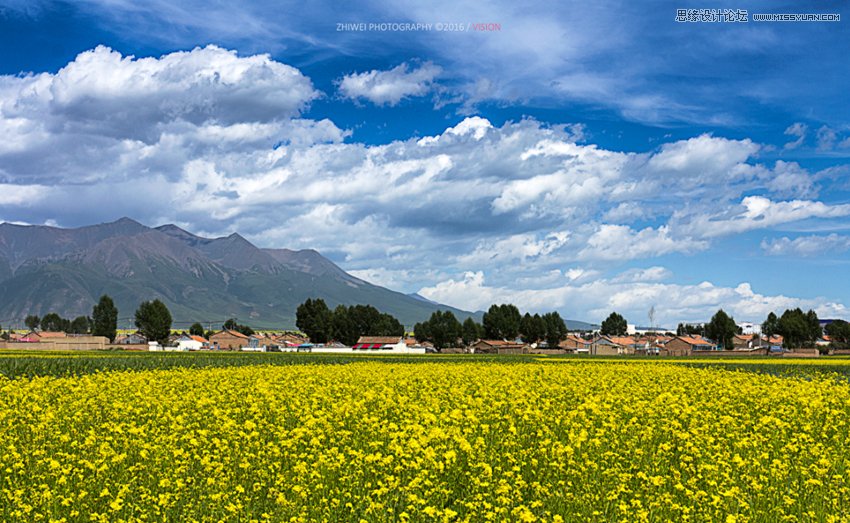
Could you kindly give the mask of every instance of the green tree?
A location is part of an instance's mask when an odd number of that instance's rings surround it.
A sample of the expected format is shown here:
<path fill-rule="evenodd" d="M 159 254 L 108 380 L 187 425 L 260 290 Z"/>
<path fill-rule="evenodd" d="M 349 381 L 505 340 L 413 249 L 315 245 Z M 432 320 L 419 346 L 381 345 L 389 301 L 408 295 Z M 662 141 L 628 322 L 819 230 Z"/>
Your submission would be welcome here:
<path fill-rule="evenodd" d="M 830 338 L 832 343 L 836 345 L 845 345 L 850 343 L 850 323 L 843 320 L 836 320 L 824 326 L 826 333 Z"/>
<path fill-rule="evenodd" d="M 167 341 L 170 334 L 172 322 L 172 317 L 170 311 L 164 303 L 158 299 L 154 299 L 156 300 L 143 302 L 135 312 L 135 325 L 138 329 L 139 333 L 146 337 L 149 341 L 156 341 L 164 345 Z"/>
<path fill-rule="evenodd" d="M 371 305 L 356 305 L 348 307 L 339 304 L 332 314 L 333 338 L 347 345 L 352 345 L 356 343 L 358 338 L 362 336 L 403 336 L 405 330 L 403 325 L 393 316 L 379 311 Z"/>
<path fill-rule="evenodd" d="M 189 334 L 193 336 L 205 337 L 205 331 L 202 324 L 196 322 L 191 325 L 189 330 Z"/>
<path fill-rule="evenodd" d="M 419 343 L 427 341 L 430 342 L 432 341 L 432 337 L 430 329 L 430 321 L 425 321 L 423 322 L 419 322 L 414 325 L 414 336 Z"/>
<path fill-rule="evenodd" d="M 25 319 L 25 324 L 29 330 L 33 331 L 39 327 L 41 320 L 38 315 L 28 315 Z"/>
<path fill-rule="evenodd" d="M 505 304 L 497 305 L 493 304 L 483 316 L 483 325 L 486 338 L 498 340 L 500 339 L 513 340 L 519 335 L 522 317 L 517 307 L 512 304 Z"/>
<path fill-rule="evenodd" d="M 769 337 L 774 335 L 778 333 L 778 318 L 774 312 L 770 312 L 767 317 L 761 328 L 762 333 L 765 337 Z"/>
<path fill-rule="evenodd" d="M 600 333 L 606 336 L 624 336 L 627 332 L 627 321 L 623 316 L 616 312 L 612 312 L 602 323 Z"/>
<path fill-rule="evenodd" d="M 102 295 L 92 311 L 92 334 L 95 336 L 103 336 L 109 339 L 110 343 L 114 342 L 117 334 L 117 328 L 118 310 L 110 296 L 106 295 Z"/>
<path fill-rule="evenodd" d="M 557 311 L 554 311 L 543 315 L 542 319 L 545 329 L 544 337 L 549 348 L 557 348 L 568 332 L 565 322 Z"/>
<path fill-rule="evenodd" d="M 63 318 L 56 313 L 52 312 L 44 316 L 41 320 L 41 331 L 58 332 L 65 332 L 70 330 L 70 321 Z"/>
<path fill-rule="evenodd" d="M 240 324 L 233 318 L 229 318 L 231 319 L 226 320 L 222 326 L 223 329 L 234 331 L 238 332 L 247 336 L 252 336 L 255 332 L 252 328 L 246 325 Z"/>
<path fill-rule="evenodd" d="M 809 345 L 814 345 L 816 335 L 812 320 L 816 319 L 816 315 L 805 313 L 799 308 L 786 310 L 778 320 L 776 333 L 783 336 L 783 345 L 787 348 L 800 348 Z"/>
<path fill-rule="evenodd" d="M 70 324 L 69 333 L 76 334 L 86 334 L 90 332 L 91 326 L 91 319 L 85 316 L 77 316 Z"/>
<path fill-rule="evenodd" d="M 296 314 L 296 327 L 306 334 L 313 343 L 326 343 L 331 339 L 333 332 L 332 314 L 323 299 L 308 299 L 297 307 Z"/>
<path fill-rule="evenodd" d="M 809 310 L 806 314 L 806 319 L 808 327 L 808 341 L 812 344 L 823 336 L 823 329 L 820 325 L 819 318 L 814 310 Z"/>
<path fill-rule="evenodd" d="M 706 336 L 714 341 L 725 349 L 730 350 L 734 348 L 734 336 L 738 331 L 738 327 L 733 318 L 720 309 L 714 315 L 709 323 L 705 327 Z"/>
<path fill-rule="evenodd" d="M 483 327 L 475 321 L 472 317 L 468 317 L 462 324 L 462 340 L 465 346 L 470 346 L 483 336 Z"/>
<path fill-rule="evenodd" d="M 524 343 L 536 343 L 545 337 L 546 333 L 546 325 L 542 317 L 538 313 L 531 317 L 530 313 L 526 313 L 522 318 L 520 325 L 520 336 Z"/>
<path fill-rule="evenodd" d="M 455 346 L 462 335 L 462 326 L 451 311 L 438 311 L 433 312 L 427 323 L 420 324 L 420 330 L 426 337 L 423 341 L 431 341 L 436 349 L 441 350 L 445 348 Z"/>

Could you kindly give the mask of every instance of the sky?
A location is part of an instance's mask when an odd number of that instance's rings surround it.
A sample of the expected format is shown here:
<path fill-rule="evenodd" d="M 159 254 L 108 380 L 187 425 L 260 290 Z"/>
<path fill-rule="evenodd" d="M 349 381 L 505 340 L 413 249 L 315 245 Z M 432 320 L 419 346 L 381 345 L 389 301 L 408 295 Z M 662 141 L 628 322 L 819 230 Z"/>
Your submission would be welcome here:
<path fill-rule="evenodd" d="M 616 310 L 631 323 L 647 325 L 653 307 L 657 326 L 706 321 L 721 307 L 740 321 L 762 322 L 770 311 L 813 307 L 821 317 L 850 319 L 850 71 L 850 8 L 846 2 L 594 2 L 302 2 L 77 0 L 0 0 L 0 221 L 75 227 L 130 217 L 150 226 L 173 223 L 199 235 L 218 236 L 238 232 L 260 247 L 314 248 L 354 275 L 380 285 L 472 311 L 508 301 L 529 312 L 559 311 L 565 318 L 597 322 Z M 747 13 L 747 21 L 677 22 L 677 9 L 707 8 Z M 836 22 L 755 21 L 760 13 L 839 14 Z"/>

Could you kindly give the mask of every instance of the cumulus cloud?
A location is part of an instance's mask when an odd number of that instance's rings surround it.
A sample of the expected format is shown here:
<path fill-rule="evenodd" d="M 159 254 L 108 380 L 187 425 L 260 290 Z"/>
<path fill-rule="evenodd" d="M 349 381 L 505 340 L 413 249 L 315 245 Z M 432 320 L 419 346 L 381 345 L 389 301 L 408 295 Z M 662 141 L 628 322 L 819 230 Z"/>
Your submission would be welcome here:
<path fill-rule="evenodd" d="M 619 225 L 603 224 L 590 236 L 585 247 L 579 252 L 579 259 L 620 260 L 624 261 L 639 258 L 649 258 L 675 252 L 690 253 L 706 249 L 708 242 L 687 237 L 677 238 L 671 237 L 668 226 L 663 226 L 656 229 L 648 227 L 639 231 L 634 230 L 627 226 Z"/>
<path fill-rule="evenodd" d="M 542 306 L 551 296 L 546 289 L 590 284 L 604 278 L 611 284 L 660 284 L 668 279 L 663 271 L 649 269 L 614 280 L 612 274 L 628 261 L 685 255 L 710 249 L 717 238 L 804 220 L 839 219 L 850 214 L 850 205 L 815 200 L 822 184 L 844 179 L 839 172 L 812 173 L 794 162 L 758 163 L 761 146 L 753 142 L 706 135 L 665 143 L 652 150 L 625 152 L 587 142 L 581 125 L 548 125 L 529 118 L 497 125 L 478 115 L 459 119 L 432 136 L 403 138 L 380 144 L 356 143 L 332 121 L 306 118 L 304 109 L 320 95 L 302 73 L 265 55 L 245 56 L 212 46 L 153 58 L 129 58 L 103 47 L 82 54 L 56 73 L 0 77 L 0 216 L 15 221 L 71 226 L 111 220 L 126 214 L 151 225 L 173 221 L 194 232 L 213 235 L 238 231 L 261 246 L 315 248 L 359 275 L 409 292 L 452 280 L 447 274 L 470 273 L 454 285 L 491 275 L 483 299 L 513 294 L 518 286 L 541 294 L 524 298 Z"/>
<path fill-rule="evenodd" d="M 432 88 L 435 80 L 443 70 L 438 66 L 430 62 L 426 62 L 412 69 L 409 64 L 403 63 L 392 69 L 384 71 L 373 70 L 361 73 L 354 73 L 344 76 L 338 83 L 339 92 L 345 97 L 355 100 L 360 99 L 366 99 L 377 105 L 384 105 L 395 106 L 405 98 L 422 96 L 428 93 Z"/>
<path fill-rule="evenodd" d="M 822 202 L 806 200 L 777 201 L 761 196 L 748 196 L 743 198 L 738 209 L 725 211 L 721 214 L 708 215 L 704 214 L 691 217 L 688 223 L 683 224 L 678 228 L 688 233 L 707 238 L 739 233 L 812 218 L 827 218 L 850 216 L 850 204 L 842 204 L 830 205 Z"/>
<path fill-rule="evenodd" d="M 810 257 L 832 252 L 844 252 L 850 249 L 850 237 L 833 233 L 828 235 L 818 235 L 802 236 L 792 239 L 785 237 L 778 238 L 770 240 L 765 239 L 761 243 L 761 247 L 766 254 L 774 256 L 803 256 Z"/>

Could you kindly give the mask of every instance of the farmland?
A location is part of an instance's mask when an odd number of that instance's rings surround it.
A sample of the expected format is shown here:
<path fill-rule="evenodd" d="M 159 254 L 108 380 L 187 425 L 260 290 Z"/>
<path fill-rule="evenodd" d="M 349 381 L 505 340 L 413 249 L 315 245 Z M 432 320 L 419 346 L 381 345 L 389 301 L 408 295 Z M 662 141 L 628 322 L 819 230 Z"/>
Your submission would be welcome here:
<path fill-rule="evenodd" d="M 848 359 L 807 362 L 759 359 L 731 361 L 473 357 L 368 358 L 288 354 L 3 354 L 0 360 L 0 494 L 0 521 L 265 521 L 846 521 L 850 520 L 850 444 L 846 437 L 850 415 L 850 387 L 846 379 Z"/>

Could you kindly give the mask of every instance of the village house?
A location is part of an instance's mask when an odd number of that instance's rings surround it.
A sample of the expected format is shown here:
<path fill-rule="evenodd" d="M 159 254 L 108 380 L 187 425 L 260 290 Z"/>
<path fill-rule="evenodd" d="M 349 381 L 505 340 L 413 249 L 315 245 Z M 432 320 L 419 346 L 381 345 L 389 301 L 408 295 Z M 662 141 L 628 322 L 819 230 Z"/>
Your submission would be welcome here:
<path fill-rule="evenodd" d="M 283 333 L 285 334 L 271 336 L 271 338 L 274 344 L 281 346 L 288 347 L 297 347 L 309 341 L 307 338 L 290 333 Z"/>
<path fill-rule="evenodd" d="M 223 330 L 212 335 L 211 335 L 209 340 L 211 348 L 225 350 L 239 350 L 245 347 L 248 347 L 250 340 L 249 336 L 233 330 L 227 329 L 223 329 Z"/>
<path fill-rule="evenodd" d="M 208 340 L 202 337 L 194 335 L 182 335 L 176 343 L 179 350 L 197 351 L 210 348 L 210 343 Z"/>
<path fill-rule="evenodd" d="M 568 353 L 581 354 L 590 354 L 592 342 L 575 335 L 570 334 L 558 345 Z"/>
<path fill-rule="evenodd" d="M 690 355 L 695 351 L 715 350 L 715 344 L 699 336 L 676 336 L 665 344 L 663 349 L 659 352 L 663 356 L 686 356 Z"/>
<path fill-rule="evenodd" d="M 479 340 L 471 346 L 471 352 L 477 354 L 524 354 L 528 352 L 528 346 L 527 344 L 501 340 Z"/>
<path fill-rule="evenodd" d="M 615 355 L 634 354 L 636 343 L 634 338 L 630 336 L 621 337 L 607 336 L 599 336 L 591 342 L 591 354 L 600 355 Z"/>
<path fill-rule="evenodd" d="M 140 345 L 147 344 L 148 342 L 147 338 L 137 332 L 125 335 L 116 337 L 114 343 L 118 345 Z"/>
<path fill-rule="evenodd" d="M 31 331 L 25 335 L 20 341 L 27 342 L 38 342 L 56 339 L 61 338 L 66 338 L 67 334 L 64 332 L 38 331 Z"/>
<path fill-rule="evenodd" d="M 353 350 L 391 350 L 394 348 L 407 348 L 408 346 L 401 336 L 361 336 L 358 340 L 352 347 Z"/>

